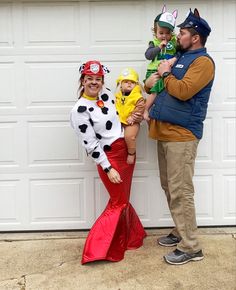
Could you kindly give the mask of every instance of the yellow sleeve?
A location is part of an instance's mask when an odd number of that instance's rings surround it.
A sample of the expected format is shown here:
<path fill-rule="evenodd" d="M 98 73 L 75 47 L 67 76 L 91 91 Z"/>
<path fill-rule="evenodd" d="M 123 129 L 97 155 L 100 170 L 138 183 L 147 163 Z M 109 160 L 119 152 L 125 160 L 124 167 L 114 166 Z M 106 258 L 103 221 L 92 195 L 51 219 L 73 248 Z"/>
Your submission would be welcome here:
<path fill-rule="evenodd" d="M 184 79 L 178 80 L 171 74 L 167 77 L 164 80 L 165 87 L 168 93 L 174 97 L 183 101 L 185 101 L 191 98 L 198 92 L 208 84 L 214 77 L 214 72 L 215 70 L 214 65 L 211 59 L 205 56 L 203 56 L 196 59 L 189 67 L 186 73 L 183 78 Z"/>

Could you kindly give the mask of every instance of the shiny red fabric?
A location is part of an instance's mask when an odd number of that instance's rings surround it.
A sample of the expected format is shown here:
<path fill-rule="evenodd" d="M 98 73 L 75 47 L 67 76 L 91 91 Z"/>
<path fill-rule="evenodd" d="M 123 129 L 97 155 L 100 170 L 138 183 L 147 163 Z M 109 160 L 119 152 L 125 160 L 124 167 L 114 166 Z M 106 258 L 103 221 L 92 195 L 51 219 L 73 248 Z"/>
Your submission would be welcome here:
<path fill-rule="evenodd" d="M 134 168 L 134 164 L 131 165 L 126 163 L 127 155 L 127 148 L 124 139 L 120 138 L 113 143 L 111 147 L 112 149 L 106 153 L 111 164 L 119 173 L 123 182 L 119 184 L 111 183 L 107 175 L 99 165 L 98 168 L 98 172 L 110 196 L 108 203 L 104 211 L 96 221 L 88 234 L 84 248 L 81 263 L 83 264 L 94 261 L 99 260 L 119 261 L 124 258 L 124 254 L 127 249 L 135 249 L 142 246 L 144 237 L 147 235 L 133 207 L 129 202 L 132 177 Z"/>

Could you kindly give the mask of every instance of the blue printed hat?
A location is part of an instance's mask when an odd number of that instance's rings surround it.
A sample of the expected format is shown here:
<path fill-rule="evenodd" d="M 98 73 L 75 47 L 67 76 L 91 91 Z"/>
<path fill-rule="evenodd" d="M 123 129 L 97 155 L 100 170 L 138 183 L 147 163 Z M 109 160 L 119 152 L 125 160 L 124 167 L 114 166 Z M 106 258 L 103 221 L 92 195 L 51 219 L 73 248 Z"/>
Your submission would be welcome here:
<path fill-rule="evenodd" d="M 211 30 L 211 29 L 207 22 L 202 18 L 201 18 L 199 13 L 197 9 L 195 8 L 193 13 L 190 8 L 190 10 L 188 15 L 184 22 L 178 25 L 177 26 L 177 27 L 184 28 L 191 28 L 195 29 L 198 33 L 199 34 L 205 37 L 206 37 L 210 34 Z"/>

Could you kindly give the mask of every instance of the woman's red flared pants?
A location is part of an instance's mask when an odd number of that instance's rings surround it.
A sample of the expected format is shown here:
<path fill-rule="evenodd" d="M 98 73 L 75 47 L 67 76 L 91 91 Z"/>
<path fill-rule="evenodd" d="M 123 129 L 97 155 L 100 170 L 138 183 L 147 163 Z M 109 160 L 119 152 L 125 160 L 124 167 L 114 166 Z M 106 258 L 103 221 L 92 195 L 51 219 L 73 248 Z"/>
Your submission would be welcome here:
<path fill-rule="evenodd" d="M 126 163 L 127 155 L 127 150 L 125 142 L 123 138 L 120 138 L 113 143 L 111 147 L 112 149 L 106 153 L 111 164 L 119 173 L 123 182 L 119 184 L 115 184 L 110 181 L 107 175 L 99 165 L 98 168 L 98 172 L 110 196 L 107 206 L 103 212 L 95 222 L 88 235 L 84 248 L 81 263 L 83 264 L 94 261 L 99 260 L 119 261 L 123 259 L 126 250 L 139 248 L 143 243 L 146 233 L 133 207 L 129 202 L 131 185 L 134 167 L 134 164 L 131 165 Z"/>

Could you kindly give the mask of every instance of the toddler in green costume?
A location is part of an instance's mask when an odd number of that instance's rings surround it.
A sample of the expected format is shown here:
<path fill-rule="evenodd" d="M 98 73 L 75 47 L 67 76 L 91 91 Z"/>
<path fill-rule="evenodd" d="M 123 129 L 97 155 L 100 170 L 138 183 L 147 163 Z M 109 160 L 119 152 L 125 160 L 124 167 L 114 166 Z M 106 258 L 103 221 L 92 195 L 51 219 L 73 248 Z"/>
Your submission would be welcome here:
<path fill-rule="evenodd" d="M 166 59 L 173 65 L 176 59 L 174 57 L 176 53 L 176 47 L 177 41 L 176 36 L 173 32 L 175 26 L 175 22 L 177 17 L 177 10 L 174 10 L 173 13 L 166 12 L 166 7 L 164 4 L 162 11 L 162 13 L 157 16 L 154 21 L 154 26 L 153 28 L 154 36 L 153 40 L 149 42 L 149 46 L 145 53 L 145 58 L 152 61 L 148 64 L 145 80 L 152 74 L 156 72 L 161 60 Z M 157 82 L 150 90 L 151 94 L 147 97 L 146 104 L 144 115 L 144 119 L 148 121 L 149 119 L 149 110 L 153 103 L 157 94 L 161 92 L 164 88 L 164 82 L 162 78 L 157 81 Z"/>

